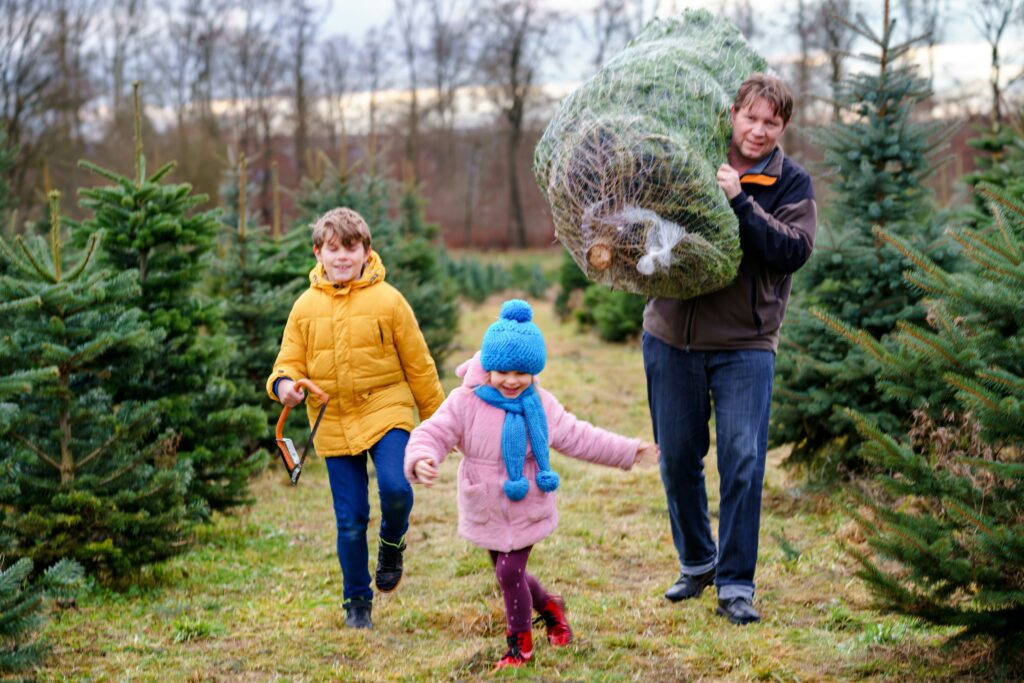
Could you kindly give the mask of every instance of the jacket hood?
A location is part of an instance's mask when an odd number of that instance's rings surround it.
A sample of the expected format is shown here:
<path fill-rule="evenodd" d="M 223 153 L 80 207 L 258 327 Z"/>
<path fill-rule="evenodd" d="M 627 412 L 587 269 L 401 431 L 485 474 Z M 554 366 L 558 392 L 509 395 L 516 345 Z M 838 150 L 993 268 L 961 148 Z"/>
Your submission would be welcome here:
<path fill-rule="evenodd" d="M 480 360 L 481 353 L 477 351 L 472 358 L 465 361 L 456 368 L 456 375 L 463 378 L 463 382 L 462 386 L 472 389 L 487 383 L 487 371 L 484 369 Z"/>
<path fill-rule="evenodd" d="M 323 263 L 317 262 L 309 274 L 310 286 L 314 288 L 329 289 L 335 289 L 339 291 L 346 292 L 352 289 L 357 289 L 377 284 L 385 280 L 386 270 L 382 261 L 377 252 L 371 250 L 368 260 L 361 276 L 356 280 L 339 287 L 327 278 Z"/>

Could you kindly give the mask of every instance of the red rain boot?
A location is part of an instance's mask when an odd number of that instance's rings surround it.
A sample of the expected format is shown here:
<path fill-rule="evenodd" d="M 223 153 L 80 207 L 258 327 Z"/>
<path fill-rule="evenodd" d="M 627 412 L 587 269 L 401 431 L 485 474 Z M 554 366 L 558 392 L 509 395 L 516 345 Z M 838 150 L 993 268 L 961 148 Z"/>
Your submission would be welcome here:
<path fill-rule="evenodd" d="M 573 634 L 565 616 L 565 610 L 564 601 L 560 596 L 552 594 L 546 604 L 539 611 L 546 628 L 547 639 L 552 646 L 559 647 L 569 644 L 573 638 Z"/>
<path fill-rule="evenodd" d="M 517 668 L 522 666 L 529 662 L 532 656 L 533 645 L 532 642 L 532 632 L 529 631 L 515 634 L 507 633 L 508 650 L 502 658 L 496 663 L 495 670 L 498 670 L 510 667 Z"/>

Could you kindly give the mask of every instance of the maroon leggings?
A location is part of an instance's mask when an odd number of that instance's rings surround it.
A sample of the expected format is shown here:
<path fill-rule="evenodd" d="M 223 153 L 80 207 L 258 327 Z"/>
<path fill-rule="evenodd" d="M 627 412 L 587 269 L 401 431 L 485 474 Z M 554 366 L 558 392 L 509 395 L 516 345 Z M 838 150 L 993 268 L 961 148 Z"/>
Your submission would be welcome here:
<path fill-rule="evenodd" d="M 519 633 L 531 630 L 532 609 L 541 609 L 548 601 L 548 594 L 535 577 L 526 572 L 527 561 L 533 546 L 507 552 L 489 551 L 491 560 L 494 566 L 499 585 L 505 604 L 507 629 L 509 633 Z"/>

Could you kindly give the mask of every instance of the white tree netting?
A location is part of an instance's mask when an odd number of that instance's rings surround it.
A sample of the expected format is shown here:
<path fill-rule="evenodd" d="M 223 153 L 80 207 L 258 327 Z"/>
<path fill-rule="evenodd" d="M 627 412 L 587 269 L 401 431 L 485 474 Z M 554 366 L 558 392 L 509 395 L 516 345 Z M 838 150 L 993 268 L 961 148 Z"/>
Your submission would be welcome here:
<path fill-rule="evenodd" d="M 731 22 L 699 9 L 668 19 L 654 19 L 628 46 L 563 101 L 535 150 L 534 173 L 551 207 L 558 238 L 591 280 L 643 295 L 688 298 L 722 288 L 734 278 L 741 257 L 737 221 L 715 179 L 718 166 L 725 161 L 731 132 L 728 112 L 738 87 L 751 72 L 765 70 L 766 64 Z"/>

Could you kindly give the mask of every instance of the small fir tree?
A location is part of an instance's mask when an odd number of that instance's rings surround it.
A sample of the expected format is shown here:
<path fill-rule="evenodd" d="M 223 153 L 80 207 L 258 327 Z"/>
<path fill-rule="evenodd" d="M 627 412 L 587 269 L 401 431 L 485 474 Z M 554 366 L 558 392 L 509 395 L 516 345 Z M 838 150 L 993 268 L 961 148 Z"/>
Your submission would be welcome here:
<path fill-rule="evenodd" d="M 5 568 L 0 556 L 0 679 L 7 680 L 9 675 L 27 671 L 39 663 L 47 653 L 48 644 L 37 636 L 45 620 L 44 610 L 47 598 L 67 598 L 73 595 L 82 582 L 82 567 L 73 561 L 63 560 L 50 567 L 41 577 L 31 581 L 33 565 L 31 560 L 23 558 Z"/>
<path fill-rule="evenodd" d="M 51 193 L 51 238 L 16 239 L 13 245 L 0 239 L 0 254 L 11 267 L 11 273 L 0 278 L 0 295 L 7 301 L 35 299 L 39 305 L 1 319 L 0 368 L 5 372 L 57 368 L 49 379 L 36 378 L 33 392 L 16 397 L 19 413 L 0 457 L 0 533 L 12 558 L 27 557 L 44 566 L 69 557 L 102 574 L 122 574 L 135 567 L 180 553 L 190 534 L 183 497 L 192 473 L 188 462 L 169 462 L 157 456 L 168 451 L 173 437 L 155 432 L 158 411 L 156 402 L 133 400 L 115 401 L 109 388 L 138 365 L 130 359 L 152 352 L 163 336 L 150 328 L 140 310 L 131 307 L 139 292 L 138 273 L 131 269 L 112 274 L 100 268 L 97 253 L 98 235 L 90 238 L 76 265 L 68 267 L 60 234 L 57 193 Z"/>
<path fill-rule="evenodd" d="M 928 325 L 901 323 L 894 350 L 879 343 L 867 331 L 857 330 L 821 311 L 816 315 L 834 330 L 878 359 L 887 394 L 917 409 L 917 420 L 905 438 L 895 438 L 862 413 L 849 410 L 867 441 L 863 454 L 886 473 L 880 478 L 890 496 L 860 494 L 861 511 L 855 515 L 867 537 L 869 550 L 852 550 L 861 565 L 860 575 L 883 607 L 937 624 L 963 627 L 962 636 L 989 636 L 1019 657 L 1024 641 L 1024 406 L 1024 310 L 1019 303 L 1024 292 L 1024 202 L 990 186 L 982 191 L 991 201 L 995 231 L 964 228 L 950 232 L 973 267 L 960 273 L 949 273 L 903 237 L 878 229 L 879 239 L 893 246 L 915 266 L 906 276 L 909 284 L 927 293 Z"/>
<path fill-rule="evenodd" d="M 1019 116 L 1016 125 L 999 125 L 994 128 L 987 127 L 976 137 L 967 141 L 968 145 L 980 152 L 975 157 L 975 171 L 964 176 L 964 181 L 970 188 L 975 189 L 980 185 L 986 185 L 998 188 L 1013 197 L 1024 200 L 1024 139 L 1021 135 L 1020 126 L 1024 125 L 1024 119 Z M 967 215 L 967 220 L 973 225 L 983 227 L 991 225 L 992 217 L 988 210 L 988 202 L 982 193 L 975 191 L 972 195 L 972 206 Z"/>
<path fill-rule="evenodd" d="M 92 217 L 75 226 L 79 243 L 100 232 L 105 233 L 102 262 L 117 270 L 137 269 L 142 288 L 135 302 L 153 328 L 164 330 L 163 344 L 141 359 L 141 371 L 119 389 L 118 397 L 160 401 L 160 421 L 178 436 L 178 455 L 191 463 L 194 473 L 188 493 L 190 510 L 205 519 L 212 510 L 225 510 L 251 501 L 248 481 L 266 462 L 261 452 L 251 452 L 246 444 L 260 437 L 264 428 L 263 411 L 244 404 L 237 387 L 227 379 L 228 367 L 236 350 L 225 334 L 218 304 L 205 298 L 200 288 L 220 226 L 216 211 L 195 211 L 208 197 L 192 194 L 191 185 L 162 182 L 175 165 L 172 161 L 147 177 L 141 138 L 141 110 L 136 83 L 136 169 L 132 178 L 84 161 L 80 164 L 113 184 L 81 191 L 81 205 L 92 212 Z"/>
<path fill-rule="evenodd" d="M 920 294 L 902 280 L 905 259 L 885 249 L 870 231 L 876 224 L 926 250 L 941 264 L 947 257 L 940 245 L 941 228 L 925 178 L 937 168 L 934 156 L 945 141 L 938 133 L 941 122 L 919 123 L 912 117 L 916 106 L 930 97 L 929 84 L 904 57 L 913 42 L 893 45 L 895 20 L 890 20 L 887 0 L 882 34 L 871 31 L 862 17 L 848 27 L 877 48 L 875 54 L 864 57 L 877 66 L 873 72 L 852 73 L 842 82 L 838 97 L 848 115 L 818 135 L 827 165 L 835 172 L 834 195 L 825 211 L 812 260 L 795 276 L 793 308 L 783 329 L 777 365 L 770 446 L 794 445 L 788 463 L 806 466 L 818 476 L 859 467 L 856 432 L 837 406 L 849 406 L 887 430 L 896 430 L 907 416 L 896 403 L 878 391 L 875 380 L 878 365 L 860 349 L 824 332 L 819 322 L 804 312 L 808 306 L 821 309 L 880 340 L 893 330 L 897 320 L 922 321 L 925 312 L 918 304 Z"/>
<path fill-rule="evenodd" d="M 264 385 L 266 377 L 275 360 L 279 347 L 278 335 L 285 323 L 292 304 L 300 291 L 300 282 L 296 280 L 280 285 L 273 284 L 282 254 L 274 251 L 266 227 L 252 224 L 247 204 L 248 190 L 245 156 L 239 160 L 238 173 L 228 181 L 224 196 L 239 208 L 225 214 L 220 248 L 212 266 L 212 295 L 221 301 L 223 320 L 236 349 L 228 366 L 227 377 L 238 389 L 241 403 L 264 411 L 268 419 L 261 433 L 250 438 L 247 448 L 253 452 L 259 447 L 273 448 L 273 426 L 276 422 L 279 407 L 267 400 Z"/>

